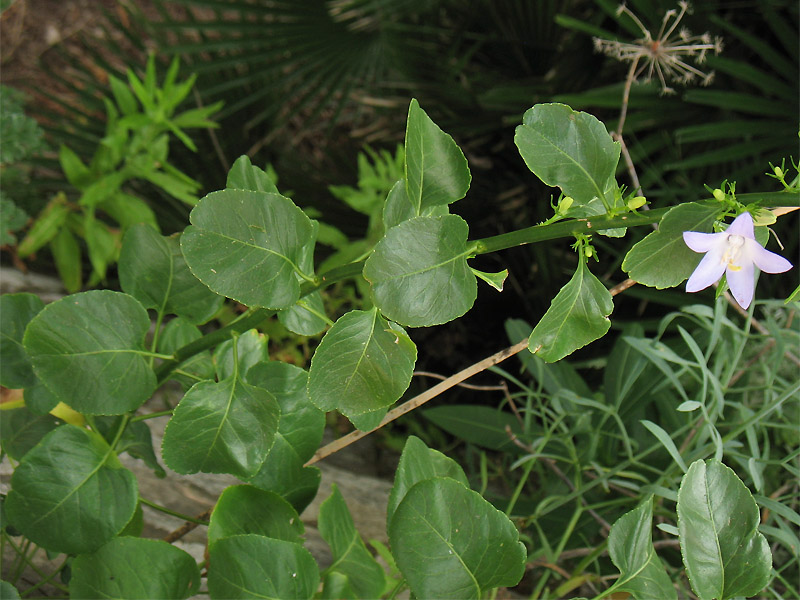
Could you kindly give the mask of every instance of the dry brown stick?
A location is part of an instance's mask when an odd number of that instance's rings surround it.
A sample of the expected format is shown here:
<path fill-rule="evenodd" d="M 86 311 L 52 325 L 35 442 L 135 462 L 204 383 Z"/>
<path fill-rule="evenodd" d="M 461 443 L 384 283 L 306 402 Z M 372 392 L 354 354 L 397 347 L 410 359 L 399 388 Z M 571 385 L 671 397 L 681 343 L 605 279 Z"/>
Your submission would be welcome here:
<path fill-rule="evenodd" d="M 387 413 L 387 414 L 377 427 L 369 431 L 354 431 L 320 448 L 308 462 L 305 466 L 311 465 L 355 442 L 423 404 L 472 376 L 490 367 L 495 365 L 527 348 L 528 340 L 526 339 L 518 343 L 502 350 L 476 363 L 449 377 L 443 381 Z"/>
<path fill-rule="evenodd" d="M 456 386 L 468 389 L 479 391 L 502 391 L 508 389 L 503 385 L 479 385 L 464 383 L 460 383 Z M 448 379 L 448 377 L 437 373 L 425 371 L 415 371 L 411 374 L 414 376 L 430 377 L 444 381 Z"/>
<path fill-rule="evenodd" d="M 171 532 L 162 539 L 169 543 L 173 543 L 187 534 L 197 527 L 200 524 L 196 522 L 186 521 L 182 526 Z M 207 509 L 202 513 L 194 517 L 198 520 L 203 520 L 207 521 L 210 517 L 214 507 L 212 506 Z"/>

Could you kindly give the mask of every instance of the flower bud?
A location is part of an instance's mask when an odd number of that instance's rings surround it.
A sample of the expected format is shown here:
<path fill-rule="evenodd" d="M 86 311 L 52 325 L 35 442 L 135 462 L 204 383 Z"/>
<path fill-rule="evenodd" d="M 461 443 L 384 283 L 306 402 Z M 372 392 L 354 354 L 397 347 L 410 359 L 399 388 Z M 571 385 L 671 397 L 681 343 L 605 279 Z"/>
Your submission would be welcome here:
<path fill-rule="evenodd" d="M 718 189 L 714 189 L 712 193 L 714 197 L 717 201 L 722 202 L 725 200 L 725 194 L 721 189 L 717 188 Z"/>
<path fill-rule="evenodd" d="M 784 175 L 782 168 L 779 166 L 774 166 L 773 169 L 775 176 L 779 179 L 783 179 Z"/>
<path fill-rule="evenodd" d="M 566 213 L 572 205 L 574 201 L 572 197 L 568 196 L 564 196 L 561 200 L 558 205 L 558 212 L 561 214 L 566 214 Z"/>

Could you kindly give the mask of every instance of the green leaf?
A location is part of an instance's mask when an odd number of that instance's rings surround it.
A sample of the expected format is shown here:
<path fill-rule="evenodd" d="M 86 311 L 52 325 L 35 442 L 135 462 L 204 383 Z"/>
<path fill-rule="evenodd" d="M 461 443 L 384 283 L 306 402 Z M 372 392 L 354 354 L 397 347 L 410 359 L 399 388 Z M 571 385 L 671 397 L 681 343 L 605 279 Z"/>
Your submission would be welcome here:
<path fill-rule="evenodd" d="M 62 227 L 59 232 L 50 242 L 50 247 L 58 272 L 59 276 L 64 284 L 65 289 L 70 293 L 74 293 L 80 290 L 82 286 L 82 270 L 81 251 L 77 240 L 68 227 Z"/>
<path fill-rule="evenodd" d="M 251 164 L 250 158 L 246 155 L 242 155 L 235 161 L 230 170 L 227 177 L 226 188 L 231 189 L 238 189 L 265 192 L 275 194 L 280 194 L 275 184 L 266 172 L 258 167 Z"/>
<path fill-rule="evenodd" d="M 61 402 L 59 398 L 54 395 L 42 382 L 37 380 L 34 385 L 25 389 L 23 394 L 26 407 L 36 414 L 43 415 L 48 413 L 56 407 Z"/>
<path fill-rule="evenodd" d="M 274 492 L 282 496 L 294 506 L 298 513 L 303 511 L 316 495 L 320 481 L 320 470 L 316 467 L 304 467 L 305 463 L 314 455 L 322 439 L 325 425 L 325 416 L 308 398 L 307 390 L 308 376 L 307 372 L 291 364 L 279 362 L 270 362 L 257 364 L 247 372 L 248 383 L 269 390 L 276 398 L 281 410 L 281 414 L 275 439 L 260 470 L 249 482 L 257 487 Z"/>
<path fill-rule="evenodd" d="M 438 451 L 427 447 L 423 441 L 413 435 L 408 437 L 401 456 L 395 475 L 394 484 L 390 493 L 387 509 L 387 523 L 391 523 L 392 518 L 398 506 L 408 492 L 416 483 L 437 477 L 447 477 L 458 481 L 469 488 L 468 480 L 462 468 L 457 462 Z"/>
<path fill-rule="evenodd" d="M 142 460 L 146 465 L 152 469 L 157 477 L 162 478 L 166 476 L 165 471 L 158 462 L 153 446 L 151 431 L 148 425 L 143 421 L 135 421 L 127 424 L 115 447 L 115 451 L 119 454 L 126 452 L 132 457 Z M 93 420 L 98 432 L 110 443 L 114 440 L 123 419 L 122 415 L 114 417 L 97 417 Z"/>
<path fill-rule="evenodd" d="M 498 291 L 502 292 L 503 290 L 504 283 L 508 275 L 508 269 L 503 269 L 502 271 L 494 273 L 480 271 L 473 268 L 469 269 L 479 278 Z"/>
<path fill-rule="evenodd" d="M 214 291 L 247 305 L 280 309 L 290 307 L 300 298 L 300 287 L 297 277 L 303 247 L 312 235 L 312 224 L 306 215 L 288 199 L 276 194 L 241 190 L 223 190 L 205 196 L 192 211 L 190 218 L 192 225 L 186 228 L 181 239 L 181 246 L 187 262 L 194 275 Z"/>
<path fill-rule="evenodd" d="M 269 360 L 267 341 L 267 336 L 255 329 L 251 329 L 236 336 L 236 344 L 238 364 L 234 362 L 233 344 L 234 340 L 228 340 L 219 345 L 214 352 L 213 358 L 215 365 L 217 376 L 219 380 L 225 379 L 233 375 L 237 371 L 242 374 L 245 381 L 249 382 L 247 374 L 250 368 L 255 365 Z"/>
<path fill-rule="evenodd" d="M 325 306 L 321 295 L 317 290 L 299 300 L 296 304 L 289 308 L 278 312 L 278 319 L 288 330 L 299 335 L 306 336 L 311 336 L 316 335 L 323 331 L 327 326 L 327 322 L 318 315 L 325 315 Z"/>
<path fill-rule="evenodd" d="M 98 207 L 119 223 L 123 230 L 138 224 L 148 224 L 152 227 L 158 230 L 158 223 L 154 211 L 140 198 L 120 191 L 101 202 Z"/>
<path fill-rule="evenodd" d="M 466 158 L 451 136 L 441 130 L 419 106 L 417 100 L 413 99 L 410 104 L 407 122 L 405 145 L 406 169 L 406 193 L 413 207 L 415 216 L 425 215 L 425 209 L 439 205 L 447 205 L 464 197 L 470 186 L 471 178 Z"/>
<path fill-rule="evenodd" d="M 87 245 L 89 258 L 93 268 L 93 274 L 98 281 L 105 279 L 108 266 L 116 261 L 118 252 L 118 234 L 112 231 L 108 225 L 96 219 L 92 213 L 88 212 L 84 216 L 83 224 L 84 238 Z"/>
<path fill-rule="evenodd" d="M 641 420 L 641 422 L 659 441 L 669 453 L 678 466 L 685 472 L 687 471 L 686 465 L 677 447 L 674 442 L 666 431 L 658 425 L 648 420 Z"/>
<path fill-rule="evenodd" d="M 221 306 L 223 298 L 212 292 L 192 275 L 181 253 L 178 237 L 163 237 L 149 225 L 139 224 L 130 228 L 124 238 L 119 260 L 119 276 L 122 289 L 141 302 L 144 307 L 156 310 L 160 314 L 175 314 L 192 323 L 203 323 L 209 320 Z"/>
<path fill-rule="evenodd" d="M 119 537 L 106 544 L 93 553 L 77 556 L 71 566 L 72 576 L 69 582 L 70 596 L 74 598 L 118 598 L 147 600 L 152 598 L 181 600 L 197 593 L 199 589 L 200 575 L 197 565 L 190 554 L 164 541 L 131 537 Z"/>
<path fill-rule="evenodd" d="M 28 356 L 22 343 L 24 332 L 30 321 L 44 308 L 44 304 L 40 298 L 30 293 L 0 295 L 0 385 L 12 389 L 28 388 L 36 383 L 36 377 L 34 373 Z"/>
<path fill-rule="evenodd" d="M 168 322 L 162 330 L 158 343 L 158 353 L 172 354 L 179 348 L 202 337 L 200 330 L 195 326 L 177 316 Z M 181 364 L 180 373 L 173 372 L 172 378 L 179 382 L 185 391 L 199 380 L 209 380 L 215 378 L 215 366 L 209 351 L 202 351 Z"/>
<path fill-rule="evenodd" d="M 40 249 L 56 236 L 65 223 L 70 210 L 66 203 L 66 196 L 58 193 L 47 205 L 37 217 L 24 238 L 17 248 L 17 252 L 20 258 L 25 258 Z"/>
<path fill-rule="evenodd" d="M 388 527 L 390 543 L 398 566 L 415 596 L 419 598 L 479 598 L 486 592 L 496 587 L 517 585 L 524 573 L 526 551 L 519 539 L 519 532 L 505 514 L 497 510 L 477 493 L 467 488 L 461 483 L 450 478 L 439 477 L 420 481 L 408 491 L 396 510 Z"/>
<path fill-rule="evenodd" d="M 613 302 L 611 294 L 605 287 L 590 271 L 582 258 L 573 277 L 558 293 L 551 303 L 550 307 L 530 335 L 528 349 L 547 362 L 555 362 L 604 335 L 610 327 L 609 316 L 613 310 Z"/>
<path fill-rule="evenodd" d="M 759 511 L 750 491 L 730 468 L 718 461 L 711 459 L 705 461 L 699 460 L 691 464 L 681 483 L 678 494 L 677 511 L 681 550 L 684 562 L 692 588 L 701 600 L 716 598 L 722 600 L 738 596 L 752 596 L 758 594 L 769 582 L 772 566 L 772 555 L 765 537 L 758 531 Z"/>
<path fill-rule="evenodd" d="M 303 545 L 304 526 L 294 508 L 285 500 L 275 493 L 269 492 L 247 485 L 229 486 L 222 492 L 212 513 L 208 530 L 208 542 L 210 547 L 222 538 L 244 534 L 256 534 Z"/>
<path fill-rule="evenodd" d="M 308 600 L 313 596 L 319 583 L 319 569 L 316 562 L 309 552 L 299 544 L 253 534 L 232 536 L 217 540 L 209 549 L 208 586 L 211 599 L 236 598 L 259 598 Z"/>
<path fill-rule="evenodd" d="M 421 412 L 423 416 L 442 429 L 464 441 L 475 444 L 481 447 L 504 452 L 518 453 L 521 449 L 515 446 L 506 430 L 508 426 L 514 435 L 521 436 L 522 432 L 519 421 L 514 415 L 487 406 L 473 405 L 450 405 L 434 407 Z"/>
<path fill-rule="evenodd" d="M 210 473 L 229 473 L 241 478 L 249 478 L 258 472 L 274 440 L 280 414 L 280 410 L 274 397 L 267 390 L 246 384 L 237 373 L 219 382 L 204 381 L 197 383 L 187 392 L 178 405 L 166 428 L 162 446 L 162 456 L 167 465 L 176 472 L 186 474 L 200 471 Z"/>
<path fill-rule="evenodd" d="M 115 453 L 99 435 L 71 425 L 62 425 L 50 433 L 23 457 L 11 479 L 11 488 L 6 499 L 5 508 L 9 521 L 31 541 L 49 550 L 71 554 L 79 554 L 94 551 L 121 531 L 134 514 L 138 498 L 136 480 L 133 473 L 123 467 Z"/>
<path fill-rule="evenodd" d="M 613 563 L 620 570 L 620 577 L 613 585 L 614 590 L 629 592 L 636 600 L 647 600 L 651 598 L 677 599 L 677 594 L 667 573 L 652 544 L 652 495 L 635 508 L 618 519 L 611 528 L 608 540 L 609 554 Z"/>
<path fill-rule="evenodd" d="M 385 228 L 388 229 L 405 221 L 416 216 L 415 208 L 408 195 L 406 188 L 406 180 L 402 179 L 397 181 L 388 193 L 384 206 L 382 216 Z"/>
<path fill-rule="evenodd" d="M 137 408 L 150 397 L 156 383 L 156 378 L 145 357 L 144 338 L 150 326 L 150 320 L 140 303 L 127 294 L 105 290 L 96 290 L 68 296 L 48 305 L 31 320 L 23 339 L 24 346 L 31 360 L 34 371 L 53 393 L 75 410 L 87 414 L 122 414 Z"/>
<path fill-rule="evenodd" d="M 0 190 L 0 246 L 8 245 L 12 246 L 17 244 L 17 238 L 13 233 L 22 229 L 26 224 L 29 218 L 28 214 L 23 209 L 19 207 L 12 201 L 4 197 Z"/>
<path fill-rule="evenodd" d="M 10 410 L 4 410 L 0 422 L 0 443 L 4 452 L 17 462 L 48 433 L 57 427 L 60 422 L 53 416 L 49 414 L 39 415 L 30 411 L 26 406 Z"/>
<path fill-rule="evenodd" d="M 17 590 L 13 585 L 6 581 L 0 579 L 0 598 L 3 598 L 5 600 L 19 600 L 20 596 Z"/>
<path fill-rule="evenodd" d="M 118 78 L 110 74 L 109 82 L 114 99 L 122 114 L 127 115 L 138 113 L 139 108 L 138 104 L 129 87 Z"/>
<path fill-rule="evenodd" d="M 588 205 L 594 198 L 600 199 L 605 206 L 614 206 L 614 198 L 609 193 L 615 186 L 614 175 L 620 156 L 620 145 L 612 140 L 604 125 L 591 114 L 575 111 L 565 104 L 537 104 L 523 115 L 523 124 L 516 128 L 515 143 L 530 170 L 547 185 L 560 187 L 565 196 L 573 197 L 575 207 Z"/>
<path fill-rule="evenodd" d="M 363 275 L 371 284 L 374 301 L 386 317 L 407 326 L 418 327 L 442 324 L 465 314 L 472 306 L 477 295 L 477 285 L 475 276 L 467 264 L 467 259 L 475 250 L 467 242 L 468 224 L 456 214 L 436 217 L 416 217 L 391 228 L 377 245 L 365 264 Z"/>
<path fill-rule="evenodd" d="M 719 206 L 691 203 L 684 203 L 673 208 L 665 214 L 660 223 L 658 230 L 651 233 L 632 247 L 623 261 L 622 268 L 633 279 L 641 284 L 659 289 L 676 286 L 689 277 L 703 256 L 694 252 L 685 243 L 682 235 L 684 231 L 692 231 L 709 232 L 719 212 Z"/>
<path fill-rule="evenodd" d="M 334 562 L 327 568 L 327 573 L 337 572 L 347 577 L 350 586 L 356 597 L 368 599 L 380 597 L 384 589 L 385 577 L 383 569 L 370 554 L 355 527 L 344 499 L 334 483 L 331 494 L 319 507 L 318 526 L 320 534 L 330 546 Z"/>
<path fill-rule="evenodd" d="M 388 407 L 398 400 L 410 383 L 416 358 L 416 347 L 402 328 L 386 321 L 375 308 L 369 311 L 352 311 L 340 317 L 323 338 L 311 361 L 308 384 L 308 393 L 311 400 L 322 411 L 337 410 L 349 418 L 358 429 L 368 430 L 377 426 L 385 414 Z"/>
<path fill-rule="evenodd" d="M 86 167 L 76 153 L 67 146 L 62 144 L 59 150 L 59 159 L 60 165 L 69 183 L 81 190 L 88 185 L 92 179 L 92 175 L 88 167 Z"/>

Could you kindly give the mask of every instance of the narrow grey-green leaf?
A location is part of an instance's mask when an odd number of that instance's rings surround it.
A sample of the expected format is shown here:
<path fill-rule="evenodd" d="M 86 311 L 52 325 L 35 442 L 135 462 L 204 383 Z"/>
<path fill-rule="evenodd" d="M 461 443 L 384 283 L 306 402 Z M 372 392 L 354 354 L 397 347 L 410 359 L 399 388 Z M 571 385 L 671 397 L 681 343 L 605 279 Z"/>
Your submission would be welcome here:
<path fill-rule="evenodd" d="M 144 339 L 151 323 L 146 311 L 138 301 L 127 294 L 105 290 L 95 290 L 68 296 L 48 305 L 31 320 L 22 341 L 32 363 L 34 371 L 53 393 L 75 410 L 87 414 L 122 414 L 137 408 L 150 397 L 156 383 L 156 377 L 147 360 Z"/>
<path fill-rule="evenodd" d="M 321 535 L 330 546 L 333 560 L 327 572 L 338 572 L 347 577 L 351 588 L 358 598 L 372 599 L 380 597 L 385 585 L 385 575 L 383 569 L 370 554 L 354 525 L 351 515 L 343 497 L 334 484 L 332 494 L 319 506 L 318 527 Z"/>
<path fill-rule="evenodd" d="M 123 529 L 134 513 L 138 499 L 136 480 L 132 472 L 123 467 L 115 453 L 99 435 L 71 425 L 62 425 L 50 433 L 36 446 L 25 454 L 11 479 L 11 488 L 5 501 L 5 509 L 10 523 L 32 541 L 49 550 L 71 554 L 80 554 L 96 550 Z"/>
<path fill-rule="evenodd" d="M 307 394 L 308 373 L 296 366 L 280 362 L 270 362 L 257 364 L 247 372 L 248 382 L 271 392 L 277 400 L 281 410 L 281 415 L 275 440 L 259 472 L 248 481 L 257 487 L 277 493 L 291 503 L 299 513 L 312 501 L 316 494 L 320 481 L 320 470 L 316 467 L 304 467 L 305 463 L 313 456 L 322 439 L 325 423 L 325 414 L 311 402 Z"/>
<path fill-rule="evenodd" d="M 526 553 L 516 528 L 506 515 L 496 509 L 477 493 L 453 479 L 439 477 L 420 481 L 408 491 L 396 510 L 388 528 L 390 543 L 398 566 L 415 596 L 419 598 L 478 598 L 495 587 L 516 585 L 524 574 Z"/>
<path fill-rule="evenodd" d="M 527 165 L 545 184 L 559 187 L 565 195 L 573 198 L 575 208 L 589 204 L 594 198 L 605 199 L 604 205 L 613 206 L 614 198 L 609 193 L 613 188 L 609 181 L 613 179 L 620 155 L 620 145 L 612 140 L 604 125 L 593 116 L 587 113 L 575 111 L 565 104 L 536 104 L 523 115 L 523 123 L 516 128 L 515 143 Z"/>
<path fill-rule="evenodd" d="M 250 158 L 246 155 L 242 155 L 235 161 L 230 170 L 227 177 L 226 188 L 233 189 L 239 189 L 280 194 L 275 184 L 266 172 L 260 168 L 251 164 Z"/>
<path fill-rule="evenodd" d="M 660 289 L 676 286 L 689 277 L 703 256 L 689 249 L 683 239 L 683 231 L 709 232 L 719 212 L 718 206 L 695 203 L 684 203 L 673 208 L 664 215 L 657 231 L 652 232 L 632 247 L 623 261 L 622 268 L 633 279 L 639 283 Z"/>
<path fill-rule="evenodd" d="M 206 381 L 195 384 L 181 400 L 167 426 L 162 445 L 162 455 L 168 467 L 179 473 L 186 474 L 198 472 L 229 473 L 241 478 L 249 478 L 258 472 L 273 442 L 278 425 L 280 410 L 274 397 L 267 390 L 247 384 L 239 376 L 232 376 L 219 382 Z"/>
<path fill-rule="evenodd" d="M 635 508 L 618 519 L 611 528 L 608 540 L 609 556 L 620 572 L 620 578 L 614 583 L 613 590 L 629 592 L 636 600 L 648 600 L 652 598 L 658 598 L 666 600 L 677 599 L 677 594 L 667 573 L 652 544 L 652 495 Z"/>
<path fill-rule="evenodd" d="M 219 497 L 212 513 L 208 530 L 208 544 L 213 545 L 217 540 L 235 535 L 248 534 L 256 534 L 268 537 L 301 544 L 304 527 L 299 515 L 288 502 L 275 493 L 264 491 L 249 485 L 240 485 L 227 487 Z"/>
<path fill-rule="evenodd" d="M 33 294 L 26 293 L 8 294 L 0 296 L 0 385 L 13 389 L 28 388 L 37 382 L 27 354 L 23 346 L 23 335 L 28 324 L 44 307 L 43 301 Z"/>
<path fill-rule="evenodd" d="M 416 358 L 416 347 L 402 328 L 388 322 L 374 308 L 369 311 L 352 311 L 342 316 L 324 336 L 312 359 L 309 374 L 308 391 L 311 401 L 322 411 L 337 410 L 349 418 L 359 429 L 366 430 L 374 428 L 384 416 L 388 407 L 398 400 L 410 383 Z"/>
<path fill-rule="evenodd" d="M 148 600 L 155 598 L 181 600 L 199 592 L 200 574 L 196 562 L 188 553 L 164 541 L 131 537 L 117 537 L 94 552 L 77 556 L 72 564 L 72 574 L 69 584 L 71 598 L 118 598 Z"/>
<path fill-rule="evenodd" d="M 739 596 L 752 596 L 758 594 L 769 582 L 772 566 L 772 555 L 765 537 L 758 531 L 759 511 L 751 493 L 740 479 L 730 468 L 718 461 L 710 459 L 693 461 L 684 477 L 678 493 L 677 511 L 679 535 L 683 560 L 693 591 L 703 600 L 718 599 L 722 600 Z"/>
<path fill-rule="evenodd" d="M 390 493 L 387 510 L 387 523 L 390 523 L 395 511 L 409 489 L 419 482 L 436 477 L 448 477 L 458 481 L 469 489 L 468 480 L 462 468 L 457 462 L 438 451 L 427 447 L 423 441 L 413 435 L 408 437 L 401 456 L 395 475 L 394 484 Z"/>
<path fill-rule="evenodd" d="M 119 261 L 119 272 L 120 284 L 123 290 L 140 301 L 145 308 L 151 308 L 162 314 L 173 314 L 198 324 L 208 321 L 221 306 L 223 297 L 211 291 L 192 275 L 181 252 L 179 240 L 177 236 L 164 237 L 147 224 L 139 224 L 130 228 L 125 235 Z"/>
<path fill-rule="evenodd" d="M 370 282 L 375 303 L 387 318 L 407 326 L 418 327 L 442 324 L 465 314 L 472 306 L 477 295 L 477 279 L 466 262 L 474 249 L 467 244 L 468 224 L 456 214 L 436 217 L 416 217 L 388 230 L 386 236 L 377 244 L 373 253 L 366 262 L 363 275 Z"/>
<path fill-rule="evenodd" d="M 558 293 L 551 303 L 550 307 L 530 335 L 528 349 L 547 362 L 555 362 L 587 344 L 603 336 L 610 327 L 609 316 L 613 310 L 613 302 L 611 294 L 605 287 L 590 271 L 583 260 L 579 260 L 579 264 L 572 278 Z"/>
<path fill-rule="evenodd" d="M 219 540 L 209 548 L 208 586 L 211 599 L 256 598 L 306 600 L 312 598 L 319 583 L 319 569 L 316 562 L 309 552 L 299 544 L 253 534 L 230 536 Z"/>
<path fill-rule="evenodd" d="M 471 181 L 471 176 L 466 158 L 451 136 L 440 129 L 420 107 L 414 98 L 410 103 L 407 123 L 405 145 L 406 175 L 406 190 L 408 198 L 414 209 L 415 217 L 424 214 L 424 209 L 437 205 L 446 205 L 465 197 Z"/>
<path fill-rule="evenodd" d="M 181 238 L 181 248 L 192 273 L 214 291 L 249 306 L 258 306 L 279 309 L 288 308 L 299 299 L 300 286 L 296 277 L 303 247 L 313 234 L 311 220 L 290 200 L 274 193 L 239 190 L 224 190 L 210 194 L 201 199 L 190 215 L 192 225 L 186 228 Z"/>

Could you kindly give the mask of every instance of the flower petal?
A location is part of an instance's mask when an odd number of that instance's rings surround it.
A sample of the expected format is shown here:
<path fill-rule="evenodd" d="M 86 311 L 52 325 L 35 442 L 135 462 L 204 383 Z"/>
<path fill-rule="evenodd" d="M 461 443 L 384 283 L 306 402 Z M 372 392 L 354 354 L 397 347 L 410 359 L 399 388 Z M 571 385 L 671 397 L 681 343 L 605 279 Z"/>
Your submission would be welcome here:
<path fill-rule="evenodd" d="M 747 238 L 754 239 L 754 226 L 752 217 L 749 212 L 744 212 L 736 218 L 726 230 L 725 233 L 729 235 L 739 235 Z"/>
<path fill-rule="evenodd" d="M 691 231 L 682 232 L 684 241 L 689 248 L 696 252 L 707 252 L 712 249 L 715 245 L 723 243 L 727 235 L 726 233 L 704 233 Z"/>
<path fill-rule="evenodd" d="M 781 273 L 787 271 L 792 268 L 792 263 L 783 257 L 764 248 L 754 240 L 745 240 L 745 249 L 749 256 L 750 260 L 761 270 L 768 273 Z"/>
<path fill-rule="evenodd" d="M 686 292 L 696 292 L 706 288 L 719 280 L 725 271 L 726 264 L 721 260 L 722 256 L 722 249 L 712 248 L 703 258 L 687 281 L 686 288 Z"/>
<path fill-rule="evenodd" d="M 753 300 L 755 283 L 754 270 L 753 263 L 749 260 L 743 262 L 742 266 L 736 270 L 729 268 L 725 271 L 728 285 L 733 296 L 736 301 L 743 309 L 747 309 Z"/>

